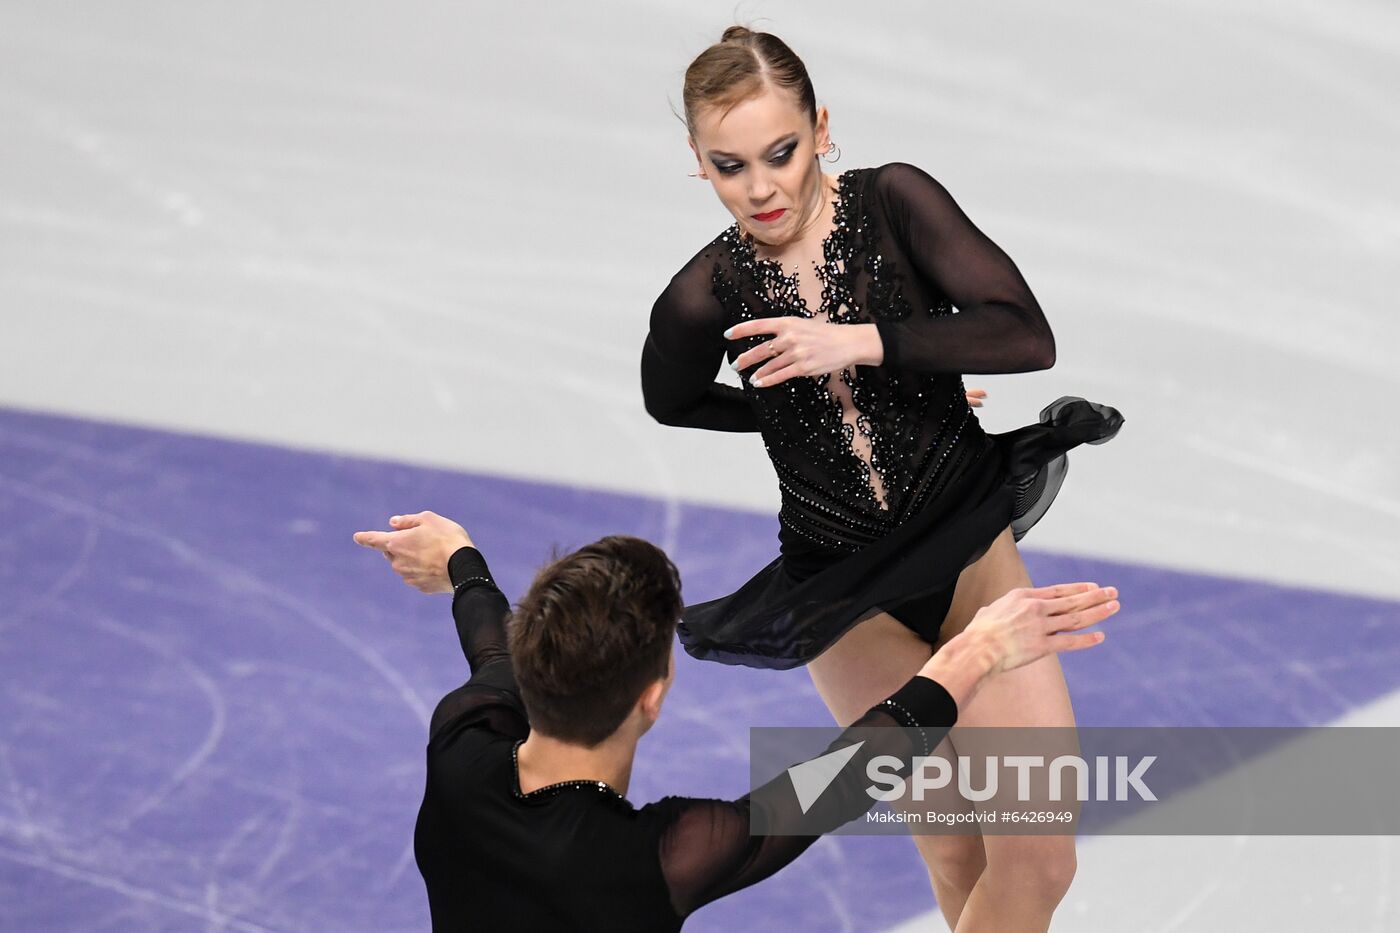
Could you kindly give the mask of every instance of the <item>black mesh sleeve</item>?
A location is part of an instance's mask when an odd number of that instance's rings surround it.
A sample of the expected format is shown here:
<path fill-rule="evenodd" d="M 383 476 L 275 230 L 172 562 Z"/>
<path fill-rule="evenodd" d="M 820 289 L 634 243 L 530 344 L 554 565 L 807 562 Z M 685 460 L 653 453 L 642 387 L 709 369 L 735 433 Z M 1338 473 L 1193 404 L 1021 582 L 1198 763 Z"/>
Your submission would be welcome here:
<path fill-rule="evenodd" d="M 474 547 L 462 547 L 450 557 L 448 571 L 455 588 L 452 608 L 459 641 L 471 671 L 470 680 L 443 698 L 434 711 L 430 726 L 430 735 L 436 735 L 443 725 L 469 713 L 480 712 L 497 732 L 523 737 L 528 728 L 506 642 L 506 623 L 510 610 L 508 600 L 494 582 L 483 555 Z"/>
<path fill-rule="evenodd" d="M 652 417 L 663 424 L 729 432 L 758 432 L 758 420 L 742 389 L 714 381 L 725 353 L 723 309 L 712 293 L 703 258 L 698 257 L 678 273 L 655 302 L 650 317 L 650 328 L 641 357 L 641 384 L 645 408 Z"/>
<path fill-rule="evenodd" d="M 1014 262 L 971 222 L 944 187 L 921 169 L 904 163 L 892 163 L 881 168 L 874 187 L 898 239 L 905 245 L 912 264 L 947 296 L 958 313 L 938 315 L 917 312 L 903 320 L 876 323 L 884 349 L 884 364 L 892 368 L 925 372 L 982 373 L 1014 373 L 1051 368 L 1056 357 L 1052 331 L 1038 303 Z"/>
<path fill-rule="evenodd" d="M 863 815 L 874 802 L 867 792 L 866 764 L 879 755 L 894 755 L 907 764 L 900 773 L 907 776 L 913 756 L 929 754 L 957 719 L 956 702 L 939 683 L 918 675 L 886 701 L 873 708 L 833 741 L 823 755 L 862 741 L 859 751 L 804 815 L 787 773 L 734 801 L 668 797 L 657 805 L 666 808 L 667 826 L 660 840 L 660 860 L 675 910 L 682 917 L 712 901 L 767 878 L 797 858 L 818 839 L 819 835 L 791 835 L 784 827 L 829 831 Z M 754 822 L 768 829 L 766 835 L 750 835 Z M 877 726 L 895 726 L 903 728 L 868 728 Z"/>

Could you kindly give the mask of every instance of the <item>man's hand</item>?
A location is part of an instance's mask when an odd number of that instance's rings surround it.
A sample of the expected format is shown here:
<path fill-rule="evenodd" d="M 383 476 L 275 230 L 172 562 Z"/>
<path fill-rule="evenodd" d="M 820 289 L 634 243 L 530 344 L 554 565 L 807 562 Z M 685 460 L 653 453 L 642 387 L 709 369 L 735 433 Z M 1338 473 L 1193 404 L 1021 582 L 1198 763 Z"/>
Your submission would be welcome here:
<path fill-rule="evenodd" d="M 454 590 L 448 574 L 448 563 L 450 556 L 463 546 L 474 546 L 465 529 L 456 523 L 429 510 L 412 515 L 394 516 L 389 520 L 393 531 L 361 531 L 354 534 L 355 543 L 381 552 L 388 558 L 391 568 L 403 578 L 404 582 L 425 593 L 449 593 Z"/>
<path fill-rule="evenodd" d="M 1024 666 L 1049 654 L 1081 650 L 1100 644 L 1104 639 L 1104 633 L 1077 631 L 1102 621 L 1118 611 L 1117 590 L 1113 587 L 1100 587 L 1092 583 L 1074 583 L 1035 588 L 1016 588 L 979 610 L 962 634 L 970 634 L 984 641 L 992 650 L 991 675 Z"/>
<path fill-rule="evenodd" d="M 950 693 L 959 709 L 964 709 L 991 675 L 1021 667 L 1053 653 L 1081 650 L 1101 644 L 1104 633 L 1077 631 L 1101 621 L 1119 610 L 1116 588 L 1102 588 L 1092 583 L 1075 583 L 1036 588 L 1016 588 L 979 610 L 968 625 L 934 652 L 918 673 L 939 683 Z"/>

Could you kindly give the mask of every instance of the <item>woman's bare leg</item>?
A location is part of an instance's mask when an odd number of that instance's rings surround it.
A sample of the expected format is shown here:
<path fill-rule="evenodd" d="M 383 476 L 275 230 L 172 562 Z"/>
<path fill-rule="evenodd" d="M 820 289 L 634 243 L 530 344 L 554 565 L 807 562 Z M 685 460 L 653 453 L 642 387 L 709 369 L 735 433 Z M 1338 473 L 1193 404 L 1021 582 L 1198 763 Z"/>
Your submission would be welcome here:
<path fill-rule="evenodd" d="M 839 725 L 847 726 L 914 676 L 932 654 L 932 647 L 894 617 L 883 613 L 860 624 L 807 666 L 813 683 Z M 914 841 L 925 863 L 936 899 L 951 928 L 986 864 L 981 836 L 914 835 Z M 946 737 L 936 754 L 949 756 L 953 755 Z"/>
<path fill-rule="evenodd" d="M 960 933 L 996 930 L 1012 933 L 1047 930 L 1051 915 L 1068 888 L 1076 866 L 1073 836 L 915 835 L 914 840 L 926 864 L 939 906 L 950 927 Z M 889 614 L 881 614 L 859 625 L 807 666 L 812 680 L 839 725 L 847 725 L 913 677 L 932 652 L 930 646 Z M 959 715 L 959 726 L 1073 726 L 1073 714 L 1059 662 L 1053 655 L 989 681 Z M 938 647 L 964 629 L 978 610 L 1016 587 L 1032 585 L 1008 527 L 981 557 L 960 574 L 950 610 L 939 633 Z M 938 753 L 952 754 L 946 738 Z M 951 738 L 956 747 L 956 728 Z"/>
<path fill-rule="evenodd" d="M 1077 865 L 1074 836 L 1014 835 L 985 835 L 982 839 L 986 865 L 952 922 L 956 933 L 1039 933 L 1048 929 L 1053 913 L 1071 884 Z M 948 736 L 955 749 L 970 755 L 977 742 L 972 736 L 960 743 L 959 730 L 978 727 L 1073 727 L 1076 721 L 1058 657 L 1050 655 L 1026 666 L 988 680 L 965 709 L 960 710 L 958 724 Z M 948 616 L 939 635 L 939 647 L 964 629 L 978 610 L 1015 588 L 1033 585 L 1007 527 L 979 561 L 961 575 Z"/>

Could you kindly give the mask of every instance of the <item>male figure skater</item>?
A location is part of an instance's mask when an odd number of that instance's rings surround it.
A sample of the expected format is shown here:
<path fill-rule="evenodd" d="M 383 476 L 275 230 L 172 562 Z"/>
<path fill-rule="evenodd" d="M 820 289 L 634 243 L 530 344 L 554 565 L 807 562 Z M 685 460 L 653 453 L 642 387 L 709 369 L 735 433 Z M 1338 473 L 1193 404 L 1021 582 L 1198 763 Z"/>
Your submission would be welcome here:
<path fill-rule="evenodd" d="M 415 855 L 427 887 L 434 931 L 675 931 L 701 905 L 764 879 L 798 857 L 818 837 L 780 834 L 785 826 L 830 830 L 862 815 L 873 803 L 866 791 L 866 763 L 880 754 L 906 761 L 932 751 L 985 679 L 1050 654 L 1099 645 L 1103 633 L 1078 631 L 1117 612 L 1116 590 L 1082 582 L 1014 591 L 985 607 L 899 690 L 872 708 L 829 746 L 828 752 L 862 743 L 840 774 L 804 814 L 786 774 L 737 800 L 668 797 L 637 809 L 625 797 L 638 741 L 657 720 L 675 669 L 671 651 L 682 606 L 678 571 L 662 551 L 640 538 L 607 536 L 542 568 L 513 613 L 465 528 L 430 511 L 390 519 L 391 531 L 359 531 L 354 541 L 383 553 L 405 582 L 426 593 L 453 592 L 453 614 L 472 677 L 441 700 L 430 721 L 426 788 L 415 831 Z M 751 815 L 776 834 L 750 835 Z"/>

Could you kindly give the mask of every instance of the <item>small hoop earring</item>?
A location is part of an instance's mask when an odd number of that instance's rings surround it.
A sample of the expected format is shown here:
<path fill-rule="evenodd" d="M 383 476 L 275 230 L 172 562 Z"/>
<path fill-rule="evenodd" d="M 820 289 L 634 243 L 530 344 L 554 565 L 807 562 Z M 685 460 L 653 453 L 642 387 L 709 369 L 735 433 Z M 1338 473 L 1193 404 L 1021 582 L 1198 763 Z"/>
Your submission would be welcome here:
<path fill-rule="evenodd" d="M 840 148 L 834 142 L 829 141 L 827 150 L 823 153 L 822 158 L 826 161 L 834 163 L 839 160 L 841 153 Z"/>

